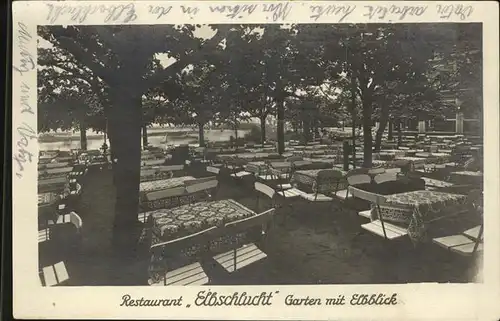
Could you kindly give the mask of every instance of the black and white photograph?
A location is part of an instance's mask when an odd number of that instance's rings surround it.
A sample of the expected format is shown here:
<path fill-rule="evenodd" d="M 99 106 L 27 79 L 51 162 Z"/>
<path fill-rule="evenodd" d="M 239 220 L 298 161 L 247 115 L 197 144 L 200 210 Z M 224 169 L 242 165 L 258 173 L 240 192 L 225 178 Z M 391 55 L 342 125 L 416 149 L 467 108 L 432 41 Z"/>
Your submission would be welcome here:
<path fill-rule="evenodd" d="M 498 15 L 492 2 L 464 3 L 418 2 L 232 1 L 113 1 L 19 1 L 13 8 L 12 125 L 12 212 L 13 308 L 16 319 L 61 318 L 316 320 L 380 319 L 491 320 L 499 317 L 500 282 L 499 184 Z"/>
<path fill-rule="evenodd" d="M 449 283 L 481 282 L 483 239 L 483 158 L 482 25 L 478 23 L 393 24 L 287 24 L 38 26 L 37 110 L 39 143 L 38 174 L 39 277 L 43 286 L 150 285 L 219 285 Z"/>

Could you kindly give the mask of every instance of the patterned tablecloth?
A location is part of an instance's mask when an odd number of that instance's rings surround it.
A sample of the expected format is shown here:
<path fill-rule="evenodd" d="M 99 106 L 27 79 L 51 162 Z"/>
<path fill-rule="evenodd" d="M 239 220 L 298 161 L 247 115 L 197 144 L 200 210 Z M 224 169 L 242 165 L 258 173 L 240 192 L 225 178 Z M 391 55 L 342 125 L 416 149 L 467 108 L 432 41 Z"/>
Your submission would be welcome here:
<path fill-rule="evenodd" d="M 140 183 L 140 192 L 149 192 L 153 191 L 162 190 L 175 187 L 183 186 L 185 181 L 188 180 L 194 180 L 195 178 L 191 176 L 184 176 L 182 177 L 177 177 L 166 179 L 157 180 L 145 182 Z"/>
<path fill-rule="evenodd" d="M 159 242 L 168 241 L 195 233 L 214 226 L 221 226 L 227 223 L 251 216 L 256 213 L 233 200 L 229 199 L 227 200 L 222 200 L 182 205 L 182 206 L 170 209 L 163 209 L 152 211 L 145 214 L 151 217 L 152 223 L 152 229 L 154 234 L 157 238 L 152 242 Z"/>
<path fill-rule="evenodd" d="M 331 182 L 322 183 L 319 188 L 317 183 L 318 173 L 324 169 L 314 169 L 312 170 L 299 170 L 294 172 L 291 178 L 292 185 L 296 186 L 300 189 L 307 191 L 311 191 L 315 193 L 317 191 L 321 193 L 326 194 L 333 192 L 337 189 L 340 190 L 347 188 L 347 181 L 342 180 L 338 183 L 333 181 Z M 343 172 L 344 176 L 346 174 Z"/>
<path fill-rule="evenodd" d="M 60 200 L 58 193 L 48 192 L 46 193 L 39 193 L 38 196 L 38 204 L 39 206 L 44 205 L 50 205 L 57 201 L 59 198 Z"/>
<path fill-rule="evenodd" d="M 452 181 L 458 184 L 481 184 L 483 181 L 483 173 L 481 172 L 467 171 L 460 171 L 456 172 L 452 172 L 450 175 L 451 175 L 451 181 Z"/>
<path fill-rule="evenodd" d="M 405 225 L 408 229 L 408 233 L 411 240 L 414 242 L 426 241 L 426 222 L 434 218 L 463 209 L 463 205 L 466 201 L 466 196 L 462 195 L 439 192 L 435 191 L 420 190 L 410 192 L 388 195 L 386 198 L 387 206 L 381 206 L 381 210 L 384 220 Z M 409 210 L 389 207 L 391 203 L 397 205 L 407 205 Z M 372 219 L 376 219 L 378 215 L 376 207 L 372 205 Z"/>

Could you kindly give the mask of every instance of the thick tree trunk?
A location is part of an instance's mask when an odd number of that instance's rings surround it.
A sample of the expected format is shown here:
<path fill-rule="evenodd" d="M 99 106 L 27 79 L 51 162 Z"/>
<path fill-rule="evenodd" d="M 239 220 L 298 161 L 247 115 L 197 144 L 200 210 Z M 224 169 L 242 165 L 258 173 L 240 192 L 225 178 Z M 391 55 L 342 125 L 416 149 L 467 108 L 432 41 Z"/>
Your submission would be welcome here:
<path fill-rule="evenodd" d="M 367 168 L 371 168 L 372 166 L 372 121 L 371 117 L 372 113 L 372 103 L 370 98 L 364 96 L 363 103 L 363 132 L 364 140 L 363 167 Z"/>
<path fill-rule="evenodd" d="M 266 116 L 262 116 L 260 117 L 261 135 L 261 143 L 264 144 L 266 140 Z"/>
<path fill-rule="evenodd" d="M 113 105 L 112 114 L 109 118 L 110 132 L 113 144 L 113 156 L 116 160 L 113 165 L 113 172 L 116 191 L 115 210 L 115 216 L 113 234 L 113 242 L 116 252 L 122 254 L 132 254 L 138 237 L 138 222 L 137 217 L 139 202 L 139 192 L 141 157 L 141 140 L 142 114 L 141 97 L 139 94 L 133 95 L 127 90 L 122 89 L 114 92 L 112 96 Z"/>
<path fill-rule="evenodd" d="M 205 147 L 204 129 L 204 123 L 200 123 L 202 122 L 198 123 L 199 139 L 199 146 L 201 147 Z"/>
<path fill-rule="evenodd" d="M 146 150 L 148 145 L 148 138 L 147 127 L 148 126 L 144 125 L 142 127 L 142 145 L 144 150 Z"/>
<path fill-rule="evenodd" d="M 285 148 L 284 135 L 284 113 L 285 115 L 284 99 L 280 97 L 276 99 L 277 109 L 277 132 L 278 148 L 278 152 L 280 155 L 283 154 Z"/>
<path fill-rule="evenodd" d="M 382 108 L 381 115 L 379 123 L 379 126 L 376 133 L 375 142 L 375 151 L 378 152 L 380 151 L 383 134 L 387 125 L 389 116 L 388 113 L 388 109 L 386 108 Z"/>
<path fill-rule="evenodd" d="M 80 136 L 81 150 L 87 151 L 87 137 L 86 133 L 87 129 L 86 125 L 84 121 L 81 121 L 80 124 Z"/>

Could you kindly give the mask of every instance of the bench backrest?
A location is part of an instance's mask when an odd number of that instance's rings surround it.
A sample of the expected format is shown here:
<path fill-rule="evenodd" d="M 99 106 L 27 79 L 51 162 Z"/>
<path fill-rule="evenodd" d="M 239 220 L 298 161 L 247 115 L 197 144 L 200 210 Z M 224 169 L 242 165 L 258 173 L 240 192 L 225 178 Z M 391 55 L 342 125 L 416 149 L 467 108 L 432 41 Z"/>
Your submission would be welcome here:
<path fill-rule="evenodd" d="M 175 197 L 185 195 L 186 191 L 185 187 L 174 187 L 176 188 L 171 188 L 162 190 L 149 192 L 145 194 L 146 200 L 149 201 L 154 201 L 156 200 L 163 199 L 171 197 Z"/>
<path fill-rule="evenodd" d="M 255 182 L 254 185 L 255 190 L 267 196 L 272 200 L 275 194 L 275 190 L 272 188 L 264 184 L 259 182 Z"/>
<path fill-rule="evenodd" d="M 369 175 L 365 174 L 358 174 L 360 175 L 356 175 L 348 176 L 347 178 L 348 184 L 351 185 L 367 184 L 371 183 L 371 179 Z"/>
<path fill-rule="evenodd" d="M 186 192 L 190 194 L 195 193 L 201 191 L 205 191 L 213 189 L 217 187 L 218 186 L 218 182 L 216 179 L 212 178 L 211 180 L 203 181 L 193 184 L 191 184 L 192 180 L 191 182 L 187 181 L 184 182 L 186 186 Z"/>

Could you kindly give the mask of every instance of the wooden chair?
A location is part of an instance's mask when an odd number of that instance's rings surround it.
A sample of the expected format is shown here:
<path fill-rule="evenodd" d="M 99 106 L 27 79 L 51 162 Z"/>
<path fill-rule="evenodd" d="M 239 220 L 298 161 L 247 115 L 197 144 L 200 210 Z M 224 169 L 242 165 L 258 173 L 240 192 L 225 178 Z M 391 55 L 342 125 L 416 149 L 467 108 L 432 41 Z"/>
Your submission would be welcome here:
<path fill-rule="evenodd" d="M 246 163 L 246 161 L 242 159 L 237 158 L 233 158 L 229 160 L 228 161 L 226 167 L 230 172 L 230 176 L 235 179 L 240 180 L 245 177 L 253 174 L 247 171 L 243 170 L 243 168 Z"/>
<path fill-rule="evenodd" d="M 44 286 L 56 286 L 63 285 L 67 283 L 69 279 L 69 275 L 67 271 L 65 263 L 62 261 L 52 265 L 43 267 L 39 273 L 41 285 Z"/>
<path fill-rule="evenodd" d="M 309 201 L 315 202 L 319 201 L 326 202 L 333 201 L 333 197 L 328 196 L 320 193 L 321 187 L 325 184 L 331 184 L 336 185 L 335 192 L 334 193 L 338 190 L 338 186 L 340 182 L 344 177 L 341 171 L 335 170 L 322 170 L 317 173 L 316 188 L 316 193 L 306 193 L 299 195 L 303 198 Z"/>
<path fill-rule="evenodd" d="M 163 257 L 162 265 L 159 272 L 163 272 L 163 281 L 155 282 L 149 278 L 148 282 L 150 286 L 190 286 L 203 285 L 210 282 L 209 277 L 202 266 L 200 262 L 193 263 L 174 270 L 169 270 L 169 253 L 181 253 L 181 251 L 197 245 L 203 245 L 208 246 L 211 240 L 220 235 L 219 228 L 215 227 L 212 227 L 197 233 L 173 240 L 152 245 L 150 250 L 151 254 L 157 257 Z"/>
<path fill-rule="evenodd" d="M 471 207 L 472 212 L 477 214 L 481 220 L 481 224 L 472 228 L 468 229 L 460 234 L 451 235 L 442 237 L 434 238 L 433 243 L 450 251 L 465 256 L 472 256 L 483 250 L 483 234 L 484 230 L 483 215 L 483 191 L 475 189 L 477 190 L 471 190 L 467 197 L 467 202 Z"/>
<path fill-rule="evenodd" d="M 145 201 L 141 206 L 143 210 L 152 210 L 164 208 L 171 208 L 176 206 L 179 202 L 179 197 L 186 194 L 186 190 L 184 186 L 161 190 L 148 192 L 144 195 Z M 139 213 L 139 220 L 143 222 L 147 221 L 146 213 Z"/>
<path fill-rule="evenodd" d="M 56 221 L 52 220 L 48 220 L 48 222 L 47 222 L 49 226 L 52 225 L 70 223 L 74 225 L 78 234 L 81 231 L 83 224 L 82 220 L 78 214 L 74 212 L 70 212 L 70 213 L 62 215 L 58 215 Z"/>
<path fill-rule="evenodd" d="M 271 200 L 273 209 L 276 205 L 275 201 L 275 197 L 276 191 L 272 188 L 264 184 L 259 182 L 255 182 L 254 185 L 255 191 L 258 192 L 258 197 L 256 198 L 257 202 L 257 210 L 260 210 L 260 195 L 264 195 L 268 197 Z"/>
<path fill-rule="evenodd" d="M 361 228 L 374 234 L 382 237 L 387 240 L 393 240 L 401 238 L 407 235 L 408 233 L 406 229 L 384 221 L 383 215 L 380 209 L 381 206 L 386 205 L 386 200 L 385 196 L 365 191 L 360 189 L 353 186 L 349 186 L 349 190 L 352 196 L 361 199 L 368 201 L 376 206 L 378 214 L 378 219 L 362 225 L 361 224 Z M 401 206 L 393 204 L 389 204 L 388 206 L 408 210 L 411 208 L 407 206 Z"/>
<path fill-rule="evenodd" d="M 267 258 L 267 254 L 254 243 L 247 243 L 247 244 L 233 249 L 224 253 L 215 256 L 214 260 L 228 272 L 232 273 L 252 264 L 253 264 Z M 273 208 L 254 216 L 229 223 L 225 225 L 224 234 L 235 235 L 243 232 L 247 232 L 253 229 L 258 229 L 259 232 L 257 241 L 265 241 L 272 227 L 274 219 L 275 209 Z"/>
<path fill-rule="evenodd" d="M 366 174 L 353 174 L 355 175 L 350 175 L 346 177 L 348 185 L 349 186 L 345 189 L 341 190 L 335 192 L 334 196 L 344 201 L 346 201 L 353 196 L 349 194 L 350 189 L 349 188 L 349 187 L 355 185 L 363 184 L 367 184 L 371 183 L 372 180 L 370 176 Z"/>
<path fill-rule="evenodd" d="M 465 231 L 461 234 L 451 235 L 442 237 L 434 238 L 433 243 L 450 251 L 464 256 L 470 256 L 482 251 L 483 249 L 483 232 L 484 228 L 482 223 L 481 225 Z"/>
<path fill-rule="evenodd" d="M 193 194 L 201 192 L 204 192 L 209 198 L 214 199 L 216 194 L 217 189 L 219 185 L 218 180 L 214 177 L 208 177 L 210 178 L 196 180 L 192 181 L 185 181 L 186 190 L 187 194 Z M 196 202 L 196 198 L 192 198 L 191 202 Z"/>

